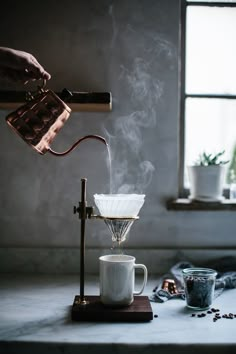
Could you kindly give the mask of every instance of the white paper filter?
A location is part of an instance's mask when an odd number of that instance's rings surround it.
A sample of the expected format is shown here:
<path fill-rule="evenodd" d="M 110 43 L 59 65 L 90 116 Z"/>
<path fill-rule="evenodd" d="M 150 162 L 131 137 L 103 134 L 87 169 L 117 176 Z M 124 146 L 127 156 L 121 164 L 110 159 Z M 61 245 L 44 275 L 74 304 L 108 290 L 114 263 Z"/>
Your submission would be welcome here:
<path fill-rule="evenodd" d="M 97 207 L 101 216 L 106 217 L 136 217 L 144 203 L 145 199 L 145 194 L 94 194 L 94 200 Z"/>

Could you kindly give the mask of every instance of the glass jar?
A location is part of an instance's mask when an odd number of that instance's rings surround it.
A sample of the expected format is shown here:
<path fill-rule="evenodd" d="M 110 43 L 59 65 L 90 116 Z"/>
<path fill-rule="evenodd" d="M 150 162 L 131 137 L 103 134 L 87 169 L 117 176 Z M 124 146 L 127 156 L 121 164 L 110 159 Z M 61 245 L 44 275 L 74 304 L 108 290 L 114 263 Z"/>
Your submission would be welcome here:
<path fill-rule="evenodd" d="M 215 270 L 207 268 L 199 268 L 185 268 L 182 272 L 183 276 L 185 293 L 186 301 L 188 307 L 197 310 L 204 310 L 208 309 L 211 305 L 213 301 L 214 297 L 215 283 L 217 273 Z"/>

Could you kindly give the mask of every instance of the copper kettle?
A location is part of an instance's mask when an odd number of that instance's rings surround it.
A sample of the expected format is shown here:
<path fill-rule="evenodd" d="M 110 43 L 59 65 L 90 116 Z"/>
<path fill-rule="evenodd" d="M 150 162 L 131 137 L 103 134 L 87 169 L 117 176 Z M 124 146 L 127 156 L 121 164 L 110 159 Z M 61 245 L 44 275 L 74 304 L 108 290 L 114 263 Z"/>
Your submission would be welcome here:
<path fill-rule="evenodd" d="M 89 138 L 98 139 L 107 145 L 107 144 L 104 138 L 97 135 L 88 135 L 81 138 L 66 151 L 61 153 L 53 151 L 50 147 L 50 145 L 58 133 L 70 116 L 71 110 L 63 100 L 51 90 L 45 88 L 46 84 L 46 80 L 44 80 L 43 85 L 38 87 L 37 91 L 34 93 L 28 93 L 26 99 L 28 101 L 6 117 L 6 121 L 11 128 L 18 134 L 20 135 L 22 139 L 38 152 L 43 155 L 48 151 L 54 155 L 58 156 L 62 156 L 67 154 L 71 151 L 82 141 Z"/>

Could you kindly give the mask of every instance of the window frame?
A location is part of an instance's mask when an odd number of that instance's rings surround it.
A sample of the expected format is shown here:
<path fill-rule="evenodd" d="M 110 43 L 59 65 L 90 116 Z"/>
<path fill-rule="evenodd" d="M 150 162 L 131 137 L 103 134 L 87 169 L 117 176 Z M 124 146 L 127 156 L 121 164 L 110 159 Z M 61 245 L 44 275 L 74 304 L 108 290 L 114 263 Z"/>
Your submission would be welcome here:
<path fill-rule="evenodd" d="M 236 2 L 225 2 L 193 1 L 181 0 L 180 5 L 181 6 L 180 11 L 180 65 L 179 70 L 180 92 L 180 97 L 179 118 L 180 128 L 179 130 L 180 134 L 179 139 L 180 143 L 179 148 L 179 198 L 187 198 L 189 194 L 189 190 L 184 185 L 184 173 L 185 151 L 185 102 L 187 98 L 206 98 L 213 99 L 211 98 L 226 99 L 236 99 L 236 95 L 218 94 L 190 94 L 186 93 L 186 29 L 187 7 L 190 6 L 225 7 L 236 7 Z M 224 193 L 223 193 L 226 198 L 229 198 L 229 189 L 224 189 Z"/>

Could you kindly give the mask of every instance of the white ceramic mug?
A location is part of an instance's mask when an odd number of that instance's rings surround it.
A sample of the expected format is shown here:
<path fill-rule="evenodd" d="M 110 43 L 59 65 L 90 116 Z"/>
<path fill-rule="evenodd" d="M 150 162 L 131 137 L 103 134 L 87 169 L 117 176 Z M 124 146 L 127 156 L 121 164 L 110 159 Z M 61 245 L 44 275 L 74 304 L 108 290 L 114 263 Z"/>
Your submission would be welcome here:
<path fill-rule="evenodd" d="M 134 295 L 140 295 L 143 291 L 146 285 L 147 281 L 147 269 L 145 265 L 141 264 L 135 264 L 135 257 L 121 254 L 122 255 L 106 255 L 99 258 L 100 270 L 100 297 L 101 301 L 104 305 L 117 306 L 130 305 L 134 299 Z M 141 268 L 144 273 L 144 279 L 140 291 L 134 291 L 135 281 L 135 268 Z"/>

